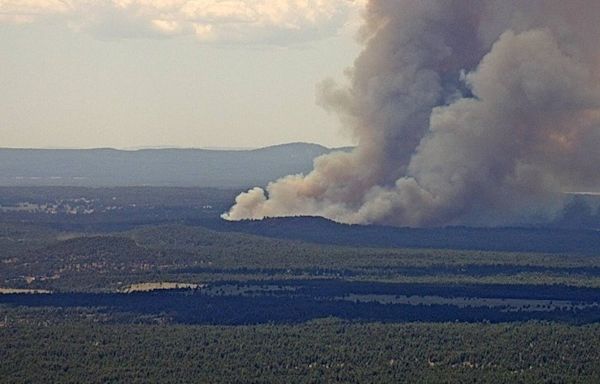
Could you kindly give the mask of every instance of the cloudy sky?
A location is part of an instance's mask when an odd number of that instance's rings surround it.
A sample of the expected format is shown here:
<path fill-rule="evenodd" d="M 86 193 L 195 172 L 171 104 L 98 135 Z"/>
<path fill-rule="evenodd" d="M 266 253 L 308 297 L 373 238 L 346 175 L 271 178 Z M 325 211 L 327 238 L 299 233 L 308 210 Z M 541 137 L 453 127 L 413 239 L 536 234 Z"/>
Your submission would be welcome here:
<path fill-rule="evenodd" d="M 354 40 L 363 1 L 358 0 L 0 0 L 0 147 L 113 147 L 124 148 L 154 146 L 200 147 L 255 147 L 294 141 L 316 142 L 329 146 L 350 145 L 351 138 L 342 136 L 337 118 L 328 114 L 315 104 L 315 85 L 327 77 L 341 78 L 346 67 L 350 66 L 360 49 Z"/>

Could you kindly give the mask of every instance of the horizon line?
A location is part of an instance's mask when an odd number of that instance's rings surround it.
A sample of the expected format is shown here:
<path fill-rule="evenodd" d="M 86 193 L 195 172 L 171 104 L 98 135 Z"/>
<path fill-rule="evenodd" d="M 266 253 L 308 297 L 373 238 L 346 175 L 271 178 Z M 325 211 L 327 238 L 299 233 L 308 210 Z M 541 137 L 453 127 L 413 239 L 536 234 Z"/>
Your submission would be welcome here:
<path fill-rule="evenodd" d="M 219 151 L 250 151 L 289 145 L 308 145 L 319 146 L 331 150 L 354 147 L 352 146 L 346 146 L 330 147 L 322 144 L 310 142 L 299 142 L 288 142 L 255 147 L 238 147 L 216 146 L 194 147 L 162 145 L 152 146 L 111 147 L 110 146 L 102 147 L 62 147 L 58 146 L 40 147 L 8 147 L 0 146 L 0 150 L 104 150 L 127 151 L 136 152 L 134 151 L 153 150 L 196 150 Z"/>

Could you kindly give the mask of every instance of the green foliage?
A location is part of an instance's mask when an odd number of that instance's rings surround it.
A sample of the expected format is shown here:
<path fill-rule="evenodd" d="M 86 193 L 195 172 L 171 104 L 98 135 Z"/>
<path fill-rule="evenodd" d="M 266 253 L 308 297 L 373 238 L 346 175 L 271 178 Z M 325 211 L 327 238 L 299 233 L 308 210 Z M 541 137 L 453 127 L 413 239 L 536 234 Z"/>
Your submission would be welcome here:
<path fill-rule="evenodd" d="M 575 326 L 536 322 L 509 324 L 391 324 L 357 323 L 328 319 L 297 325 L 268 325 L 236 327 L 173 325 L 170 313 L 134 314 L 97 308 L 31 308 L 0 305 L 0 383 L 43 382 L 70 383 L 193 383 L 312 383 L 329 382 L 352 383 L 597 383 L 600 376 L 600 325 Z M 201 227 L 177 225 L 150 225 L 125 232 L 70 233 L 26 223 L 0 223 L 0 287 L 51 289 L 61 291 L 113 291 L 133 283 L 167 281 L 198 283 L 223 280 L 267 280 L 328 278 L 342 280 L 449 283 L 562 284 L 600 288 L 600 256 L 558 255 L 443 250 L 374 249 L 316 245 L 301 242 L 271 239 L 236 233 L 215 232 Z M 98 190 L 109 205 L 114 190 Z M 148 207 L 154 197 L 144 194 Z M 180 190 L 181 196 L 189 198 L 190 191 Z M 73 198 L 81 191 L 72 191 Z"/>
<path fill-rule="evenodd" d="M 195 283 L 220 280 L 276 279 L 325 277 L 369 281 L 458 283 L 549 284 L 562 284 L 595 287 L 600 287 L 600 257 L 584 256 L 441 250 L 374 249 L 317 245 L 294 241 L 271 239 L 236 233 L 215 232 L 204 228 L 178 225 L 148 226 L 124 232 L 96 235 L 53 232 L 39 227 L 3 224 L 0 228 L 0 243 L 3 247 L 0 257 L 0 287 L 33 288 L 67 291 L 96 291 L 115 290 L 133 283 L 159 281 L 173 281 Z M 492 271 L 484 273 L 476 272 L 482 268 Z"/>
<path fill-rule="evenodd" d="M 415 324 L 393 325 L 348 323 L 335 320 L 322 320 L 297 326 L 247 326 L 241 327 L 130 325 L 104 324 L 81 320 L 64 323 L 47 323 L 47 319 L 12 324 L 0 329 L 0 383 L 30 382 L 87 383 L 123 382 L 200 383 L 309 383 L 326 382 L 361 383 L 440 383 L 544 383 L 558 382 L 596 383 L 600 373 L 600 348 L 592 341 L 600 338 L 600 325 L 577 327 L 533 322 L 529 323 L 504 325 L 474 324 Z"/>

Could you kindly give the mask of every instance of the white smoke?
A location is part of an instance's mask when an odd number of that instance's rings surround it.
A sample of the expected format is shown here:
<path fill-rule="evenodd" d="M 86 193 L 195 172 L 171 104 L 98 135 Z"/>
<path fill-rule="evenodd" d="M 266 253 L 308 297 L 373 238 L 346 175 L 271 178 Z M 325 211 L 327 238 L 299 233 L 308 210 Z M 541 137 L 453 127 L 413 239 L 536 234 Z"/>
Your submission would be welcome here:
<path fill-rule="evenodd" d="M 335 153 L 316 158 L 313 171 L 307 175 L 292 175 L 269 184 L 266 189 L 255 188 L 238 196 L 234 205 L 224 218 L 234 220 L 281 216 L 318 215 L 341 222 L 420 226 L 455 224 L 496 224 L 548 218 L 562 205 L 563 192 L 600 186 L 600 25 L 600 3 L 596 0 L 445 0 L 370 0 L 361 34 L 365 47 L 349 72 L 349 85 L 343 88 L 327 80 L 319 86 L 320 100 L 325 107 L 339 114 L 343 123 L 356 137 L 359 145 L 350 153 Z"/>

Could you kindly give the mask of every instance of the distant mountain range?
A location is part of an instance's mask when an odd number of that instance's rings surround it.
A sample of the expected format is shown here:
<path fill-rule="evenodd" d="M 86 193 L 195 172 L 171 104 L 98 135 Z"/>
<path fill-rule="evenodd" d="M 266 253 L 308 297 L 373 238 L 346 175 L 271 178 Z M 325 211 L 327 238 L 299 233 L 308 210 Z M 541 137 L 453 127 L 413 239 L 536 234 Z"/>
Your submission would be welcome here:
<path fill-rule="evenodd" d="M 0 149 L 0 186 L 75 186 L 98 187 L 123 186 L 183 186 L 229 188 L 241 188 L 266 185 L 270 181 L 289 174 L 306 173 L 312 169 L 313 159 L 319 156 L 335 150 L 314 144 L 300 143 L 292 143 L 251 150 L 175 149 L 145 149 L 137 150 L 93 149 Z"/>

